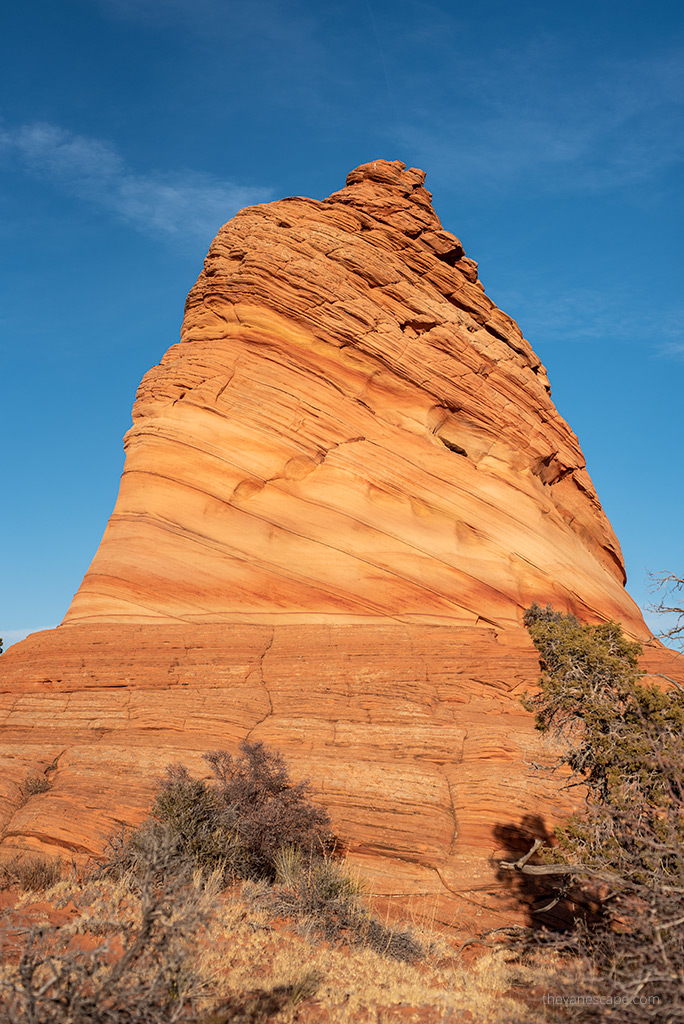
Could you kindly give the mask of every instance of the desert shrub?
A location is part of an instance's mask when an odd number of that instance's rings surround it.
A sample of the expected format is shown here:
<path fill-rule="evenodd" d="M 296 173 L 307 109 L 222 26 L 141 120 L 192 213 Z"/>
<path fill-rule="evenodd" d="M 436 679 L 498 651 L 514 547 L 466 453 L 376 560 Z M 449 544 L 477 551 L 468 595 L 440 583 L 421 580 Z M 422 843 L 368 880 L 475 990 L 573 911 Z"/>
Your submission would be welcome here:
<path fill-rule="evenodd" d="M 214 775 L 211 783 L 193 779 L 182 765 L 170 767 L 156 797 L 152 815 L 155 819 L 170 826 L 184 853 L 203 866 L 214 867 L 222 861 L 231 877 L 275 879 L 276 860 L 282 847 L 292 846 L 306 856 L 323 855 L 334 848 L 335 842 L 327 812 L 310 801 L 308 780 L 293 785 L 281 754 L 267 749 L 261 742 L 251 743 L 245 741 L 240 745 L 241 756 L 234 758 L 225 751 L 208 752 L 204 757 Z"/>
<path fill-rule="evenodd" d="M 208 921 L 210 903 L 192 882 L 188 872 L 179 871 L 175 850 L 160 845 L 152 851 L 146 869 L 137 875 L 133 889 L 120 884 L 108 891 L 94 921 L 86 911 L 78 929 L 55 926 L 36 927 L 30 932 L 18 965 L 0 968 L 0 1018 L 4 1024 L 166 1024 L 193 1017 L 200 998 L 206 995 L 205 987 L 195 968 L 195 937 Z M 107 934 L 106 941 L 89 950 L 82 940 L 82 933 Z"/>
<path fill-rule="evenodd" d="M 539 694 L 525 700 L 525 707 L 535 712 L 538 729 L 557 732 L 568 738 L 568 748 L 563 759 L 583 782 L 589 785 L 593 793 L 603 798 L 625 770 L 643 773 L 644 765 L 643 751 L 638 744 L 638 728 L 645 708 L 653 703 L 655 691 L 638 687 L 640 645 L 625 638 L 619 625 L 611 622 L 595 626 L 581 624 L 574 616 L 562 614 L 535 604 L 526 612 L 525 623 L 540 654 L 543 668 Z M 668 703 L 666 699 L 661 704 L 664 710 Z"/>
<path fill-rule="evenodd" d="M 150 817 L 139 829 L 112 840 L 104 870 L 121 873 L 147 864 L 150 850 L 161 842 L 174 850 L 176 859 L 207 871 L 221 870 L 227 883 L 236 879 L 275 879 L 277 858 L 282 847 L 292 847 L 308 858 L 330 854 L 336 843 L 327 812 L 310 801 L 308 780 L 292 784 L 282 756 L 261 744 L 244 741 L 236 758 L 224 751 L 209 752 L 204 757 L 214 777 L 209 781 L 193 778 L 185 766 L 177 764 L 169 766 L 157 792 Z"/>
<path fill-rule="evenodd" d="M 41 891 L 49 889 L 60 879 L 62 872 L 62 864 L 59 858 L 51 858 L 34 855 L 30 856 L 17 855 L 0 866 L 0 888 L 4 889 L 15 886 L 25 891 Z"/>
<path fill-rule="evenodd" d="M 239 875 L 239 848 L 236 831 L 227 825 L 217 793 L 206 781 L 192 778 L 183 765 L 171 765 L 159 786 L 150 817 L 135 831 L 121 834 L 110 841 L 107 867 L 115 866 L 117 874 L 124 870 L 145 870 L 155 849 L 162 846 L 168 850 L 170 858 L 181 865 L 189 864 L 209 872 L 219 869 L 225 872 L 226 878 Z"/>
<path fill-rule="evenodd" d="M 310 802 L 308 781 L 293 784 L 282 756 L 258 743 L 243 742 L 236 758 L 221 750 L 203 755 L 212 772 L 212 780 L 194 779 L 183 765 L 170 765 L 156 795 L 150 818 L 135 831 L 112 838 L 103 871 L 116 876 L 148 870 L 153 851 L 162 845 L 169 852 L 165 870 L 175 865 L 220 873 L 225 885 L 240 878 L 257 884 L 248 889 L 252 901 L 308 924 L 329 939 L 349 938 L 398 959 L 415 959 L 423 950 L 408 932 L 386 928 L 370 915 L 363 903 L 361 886 L 332 858 L 337 846 L 326 810 Z"/>
<path fill-rule="evenodd" d="M 541 852 L 546 864 L 518 863 L 520 872 L 572 880 L 601 911 L 592 919 L 578 920 L 574 931 L 553 942 L 579 959 L 575 973 L 561 990 L 569 997 L 581 989 L 598 1000 L 575 1001 L 566 1005 L 567 1016 L 580 1021 L 601 1021 L 607 1004 L 598 997 L 621 998 L 611 1005 L 611 1020 L 629 1023 L 646 1020 L 684 1021 L 684 703 L 684 692 L 677 688 L 663 689 L 642 684 L 638 667 L 639 646 L 625 638 L 618 624 L 582 625 L 576 618 L 534 605 L 526 614 L 526 624 L 540 653 L 543 672 L 538 693 L 524 702 L 536 714 L 538 727 L 564 736 L 567 747 L 560 760 L 573 770 L 573 781 L 586 787 L 586 809 L 556 831 L 559 847 Z"/>
<path fill-rule="evenodd" d="M 410 961 L 424 954 L 419 942 L 407 931 L 385 927 L 371 916 L 363 902 L 361 885 L 333 858 L 337 845 L 327 812 L 310 801 L 308 781 L 293 784 L 282 756 L 258 743 L 242 742 L 237 759 L 222 750 L 203 755 L 214 777 L 210 780 L 194 779 L 184 765 L 170 765 L 160 784 L 150 816 L 138 829 L 111 838 L 101 874 L 118 877 L 149 872 L 157 848 L 164 848 L 168 855 L 159 870 L 195 870 L 218 873 L 226 885 L 240 878 L 253 884 L 245 891 L 252 903 L 302 922 L 326 938 L 361 943 L 391 957 Z"/>
<path fill-rule="evenodd" d="M 531 636 L 540 653 L 543 671 L 538 694 L 524 699 L 525 707 L 535 712 L 538 729 L 551 730 L 566 738 L 566 749 L 560 760 L 572 769 L 574 781 L 587 787 L 587 801 L 591 808 L 629 804 L 656 823 L 667 816 L 673 800 L 681 800 L 681 747 L 684 730 L 684 692 L 676 688 L 663 689 L 642 684 L 638 662 L 641 646 L 625 638 L 619 624 L 583 625 L 575 618 L 533 605 L 524 618 Z M 567 831 L 560 837 L 567 841 Z"/>
<path fill-rule="evenodd" d="M 51 788 L 50 783 L 46 776 L 41 774 L 30 774 L 25 778 L 23 786 L 24 791 L 27 796 L 33 796 L 47 791 Z"/>
<path fill-rule="evenodd" d="M 245 875 L 274 878 L 276 873 L 276 857 L 282 848 L 292 846 L 306 856 L 321 856 L 335 849 L 336 840 L 331 830 L 329 816 L 323 808 L 311 802 L 308 779 L 292 785 L 284 760 L 278 752 L 268 750 L 261 742 L 240 744 L 242 756 L 236 759 L 221 750 L 204 755 L 216 779 L 215 790 L 218 796 L 224 821 L 229 828 L 236 831 L 246 858 Z"/>

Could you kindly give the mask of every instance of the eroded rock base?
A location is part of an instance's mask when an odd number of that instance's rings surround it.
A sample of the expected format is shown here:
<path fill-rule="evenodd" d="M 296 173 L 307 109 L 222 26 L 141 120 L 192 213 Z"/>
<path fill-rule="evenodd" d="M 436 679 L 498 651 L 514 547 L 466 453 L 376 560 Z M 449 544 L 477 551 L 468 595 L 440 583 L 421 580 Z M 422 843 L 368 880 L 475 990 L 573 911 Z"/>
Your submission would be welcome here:
<path fill-rule="evenodd" d="M 404 624 L 310 625 L 65 626 L 27 638 L 0 658 L 0 720 L 2 724 L 0 807 L 3 855 L 23 849 L 84 857 L 101 851 L 106 835 L 143 817 L 165 764 L 181 760 L 195 771 L 205 771 L 202 752 L 220 747 L 235 751 L 242 738 L 260 739 L 285 754 L 295 778 L 310 777 L 315 796 L 327 807 L 350 855 L 377 892 L 435 905 L 438 917 L 448 923 L 510 907 L 512 893 L 497 880 L 494 862 L 547 831 L 571 806 L 558 778 L 547 770 L 556 755 L 519 703 L 520 694 L 534 686 L 539 674 L 538 657 L 524 629 L 413 626 Z M 652 648 L 643 659 L 648 669 L 684 680 L 681 658 L 662 648 Z M 28 794 L 26 779 L 43 776 L 50 788 Z"/>

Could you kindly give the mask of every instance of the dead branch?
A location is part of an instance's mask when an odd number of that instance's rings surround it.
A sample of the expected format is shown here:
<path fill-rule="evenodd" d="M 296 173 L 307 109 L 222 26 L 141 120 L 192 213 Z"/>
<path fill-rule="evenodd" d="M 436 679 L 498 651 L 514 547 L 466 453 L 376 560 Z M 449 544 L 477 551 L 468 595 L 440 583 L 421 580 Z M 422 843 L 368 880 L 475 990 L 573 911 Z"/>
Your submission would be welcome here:
<path fill-rule="evenodd" d="M 684 692 L 684 687 L 678 682 L 672 678 L 662 673 L 647 673 L 650 675 L 662 678 L 674 685 L 679 691 Z"/>
<path fill-rule="evenodd" d="M 529 859 L 536 853 L 543 844 L 542 840 L 537 838 L 528 852 L 514 862 L 500 861 L 499 866 L 502 870 L 519 872 L 530 875 L 552 875 L 595 874 L 594 870 L 582 865 L 552 864 L 528 864 Z"/>

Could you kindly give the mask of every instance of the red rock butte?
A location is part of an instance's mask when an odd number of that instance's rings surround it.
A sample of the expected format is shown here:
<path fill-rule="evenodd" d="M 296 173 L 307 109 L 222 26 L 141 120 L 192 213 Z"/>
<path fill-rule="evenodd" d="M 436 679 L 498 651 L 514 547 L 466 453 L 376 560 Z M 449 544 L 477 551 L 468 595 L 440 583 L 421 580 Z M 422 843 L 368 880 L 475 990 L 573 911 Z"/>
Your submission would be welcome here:
<path fill-rule="evenodd" d="M 522 625 L 523 608 L 538 600 L 592 621 L 618 619 L 632 636 L 649 641 L 649 632 L 627 592 L 621 549 L 594 490 L 578 440 L 553 405 L 546 371 L 515 322 L 486 297 L 475 263 L 437 217 L 421 171 L 381 159 L 351 171 L 345 188 L 322 201 L 295 197 L 242 210 L 218 232 L 187 302 L 181 337 L 138 387 L 118 499 L 97 552 L 60 628 L 30 637 L 0 658 L 0 712 L 3 722 L 0 850 L 96 852 L 113 827 L 140 818 L 164 763 L 180 759 L 197 768 L 201 751 L 257 738 L 284 751 L 297 777 L 308 775 L 351 853 L 379 891 L 436 899 L 441 919 L 453 921 L 503 904 L 492 862 L 516 829 L 522 846 L 566 808 L 545 772 L 530 767 L 553 759 L 518 700 L 538 679 L 538 659 Z M 676 655 L 650 641 L 646 669 L 684 678 Z M 44 773 L 51 788 L 27 798 L 25 778 Z"/>

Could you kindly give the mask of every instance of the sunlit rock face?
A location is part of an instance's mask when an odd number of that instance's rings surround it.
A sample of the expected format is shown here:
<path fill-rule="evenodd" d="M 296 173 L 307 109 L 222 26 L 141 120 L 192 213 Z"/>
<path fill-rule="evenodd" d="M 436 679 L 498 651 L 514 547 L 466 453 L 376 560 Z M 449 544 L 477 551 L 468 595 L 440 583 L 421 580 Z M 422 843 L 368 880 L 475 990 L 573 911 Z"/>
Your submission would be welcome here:
<path fill-rule="evenodd" d="M 516 324 L 489 300 L 457 237 L 442 229 L 421 171 L 378 160 L 350 173 L 346 187 L 322 202 L 294 197 L 244 210 L 218 232 L 187 303 L 181 339 L 146 376 L 137 392 L 119 498 L 98 551 L 64 622 L 250 621 L 268 623 L 314 621 L 362 622 L 376 617 L 427 623 L 519 623 L 521 610 L 537 598 L 591 617 L 619 617 L 634 633 L 645 634 L 640 615 L 625 591 L 621 550 L 595 494 L 577 439 L 552 404 L 546 372 Z"/>
<path fill-rule="evenodd" d="M 649 634 L 626 591 L 620 548 L 593 490 L 577 440 L 552 403 L 545 371 L 514 322 L 489 301 L 458 239 L 440 226 L 420 171 L 379 160 L 351 172 L 345 188 L 322 202 L 297 197 L 245 210 L 220 230 L 188 301 L 181 339 L 144 378 L 136 399 L 120 493 L 102 543 L 61 627 L 29 638 L 0 657 L 0 858 L 23 848 L 82 858 L 101 849 L 107 834 L 143 815 L 165 764 L 178 760 L 207 773 L 200 753 L 258 739 L 284 752 L 296 780 L 309 776 L 348 852 L 376 892 L 403 896 L 447 924 L 511 923 L 511 894 L 496 875 L 496 859 L 524 852 L 569 809 L 550 766 L 557 756 L 519 700 L 538 681 L 539 659 L 522 624 L 522 610 L 536 599 L 593 620 L 618 618 L 634 636 Z M 651 643 L 644 667 L 684 682 L 677 656 Z M 29 793 L 25 779 L 43 774 L 50 788 Z"/>

